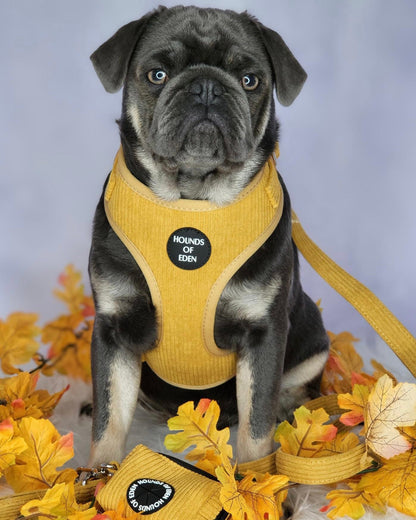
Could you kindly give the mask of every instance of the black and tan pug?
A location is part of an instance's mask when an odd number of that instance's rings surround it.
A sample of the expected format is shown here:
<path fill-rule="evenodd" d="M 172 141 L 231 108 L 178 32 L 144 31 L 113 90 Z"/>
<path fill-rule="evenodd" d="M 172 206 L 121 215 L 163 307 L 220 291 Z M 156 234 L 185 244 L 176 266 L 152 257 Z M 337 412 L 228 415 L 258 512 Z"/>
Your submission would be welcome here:
<path fill-rule="evenodd" d="M 140 390 L 154 406 L 175 414 L 178 405 L 190 399 L 215 398 L 221 406 L 223 424 L 238 419 L 237 457 L 240 463 L 270 454 L 273 448 L 273 433 L 277 418 L 286 418 L 302 402 L 318 395 L 321 374 L 327 358 L 328 341 L 318 308 L 303 291 L 300 283 L 297 251 L 291 238 L 291 211 L 289 197 L 282 181 L 284 208 L 279 224 L 268 239 L 236 272 L 223 290 L 215 312 L 214 335 L 217 348 L 236 351 L 236 376 L 218 387 L 190 390 L 176 387 L 159 378 L 142 359 L 144 353 L 156 347 L 160 322 L 145 276 L 130 252 L 109 224 L 104 207 L 104 193 L 96 209 L 89 269 L 97 313 L 92 344 L 93 394 L 93 439 L 90 465 L 122 459 L 127 435 Z M 278 136 L 273 90 L 282 105 L 290 105 L 298 95 L 307 76 L 280 36 L 246 13 L 191 7 L 176 7 L 171 9 L 161 8 L 124 26 L 94 52 L 91 58 L 97 73 L 106 90 L 114 93 L 123 87 L 122 113 L 119 122 L 122 149 L 127 167 L 133 177 L 163 200 L 190 199 L 208 201 L 219 207 L 231 204 L 253 179 L 273 152 Z M 184 364 L 193 362 L 185 357 L 178 348 L 177 363 Z M 176 319 L 183 320 L 179 307 Z M 172 280 L 177 268 L 172 263 Z"/>

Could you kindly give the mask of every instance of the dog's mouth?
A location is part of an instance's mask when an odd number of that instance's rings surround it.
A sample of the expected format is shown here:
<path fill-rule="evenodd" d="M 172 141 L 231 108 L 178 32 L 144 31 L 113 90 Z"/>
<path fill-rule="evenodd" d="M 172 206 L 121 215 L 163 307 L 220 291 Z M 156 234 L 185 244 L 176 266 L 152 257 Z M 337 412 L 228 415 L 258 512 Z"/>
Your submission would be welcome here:
<path fill-rule="evenodd" d="M 204 119 L 196 124 L 196 125 L 190 128 L 183 142 L 182 151 L 194 158 L 207 159 L 214 159 L 224 161 L 225 157 L 225 148 L 223 136 L 216 124 L 208 119 Z"/>

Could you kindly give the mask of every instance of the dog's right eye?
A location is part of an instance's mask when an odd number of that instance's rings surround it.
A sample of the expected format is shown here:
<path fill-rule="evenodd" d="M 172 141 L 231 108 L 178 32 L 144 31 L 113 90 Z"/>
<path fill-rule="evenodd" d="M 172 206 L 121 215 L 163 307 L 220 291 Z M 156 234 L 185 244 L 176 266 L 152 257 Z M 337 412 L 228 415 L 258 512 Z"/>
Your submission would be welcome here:
<path fill-rule="evenodd" d="M 164 70 L 160 69 L 151 69 L 147 74 L 147 79 L 152 83 L 158 85 L 160 85 L 165 84 L 168 78 L 167 74 Z"/>

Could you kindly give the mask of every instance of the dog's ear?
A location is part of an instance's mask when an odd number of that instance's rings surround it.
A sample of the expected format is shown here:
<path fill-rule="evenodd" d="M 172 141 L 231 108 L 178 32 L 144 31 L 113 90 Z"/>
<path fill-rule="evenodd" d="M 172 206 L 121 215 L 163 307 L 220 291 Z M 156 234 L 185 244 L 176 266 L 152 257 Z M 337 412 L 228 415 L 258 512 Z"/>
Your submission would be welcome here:
<path fill-rule="evenodd" d="M 307 74 L 289 49 L 280 35 L 271 29 L 264 26 L 256 20 L 256 25 L 260 31 L 263 42 L 270 58 L 273 70 L 276 88 L 277 97 L 280 103 L 285 106 L 289 106 L 293 102 L 300 92 L 307 78 Z"/>
<path fill-rule="evenodd" d="M 120 28 L 112 37 L 101 45 L 90 57 L 96 72 L 106 91 L 112 93 L 116 92 L 121 88 L 124 83 L 131 58 L 134 50 L 150 19 L 166 8 L 160 7 L 137 20 L 129 23 Z"/>

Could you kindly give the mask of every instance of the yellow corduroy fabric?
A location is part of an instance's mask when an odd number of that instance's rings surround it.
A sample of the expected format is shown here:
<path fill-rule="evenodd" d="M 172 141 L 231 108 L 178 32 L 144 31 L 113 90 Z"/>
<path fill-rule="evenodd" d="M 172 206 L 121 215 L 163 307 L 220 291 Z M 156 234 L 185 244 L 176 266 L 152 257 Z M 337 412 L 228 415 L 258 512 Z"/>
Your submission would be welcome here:
<path fill-rule="evenodd" d="M 179 465 L 166 457 L 152 451 L 144 445 L 137 445 L 124 460 L 119 469 L 97 496 L 97 500 L 104 510 L 116 509 L 121 499 L 125 507 L 126 512 L 134 513 L 127 499 L 129 489 L 136 480 L 143 479 L 152 479 L 169 484 L 174 490 L 173 498 L 160 509 L 151 513 L 152 520 L 171 520 L 191 518 L 195 520 L 214 520 L 222 510 L 220 499 L 221 484 L 218 482 Z"/>
<path fill-rule="evenodd" d="M 143 359 L 158 376 L 167 382 L 183 388 L 209 388 L 226 381 L 235 375 L 236 354 L 217 348 L 214 338 L 214 323 L 217 304 L 223 290 L 232 276 L 267 239 L 278 225 L 283 209 L 283 194 L 272 156 L 235 201 L 225 206 L 217 206 L 207 201 L 182 200 L 166 201 L 159 198 L 148 188 L 136 179 L 126 167 L 121 148 L 116 157 L 105 194 L 105 210 L 111 226 L 129 250 L 142 270 L 149 286 L 153 302 L 157 311 L 159 336 L 157 346 L 145 354 Z M 203 233 L 211 243 L 211 255 L 205 265 L 193 270 L 182 269 L 171 261 L 167 252 L 167 243 L 176 230 L 193 228 Z"/>

